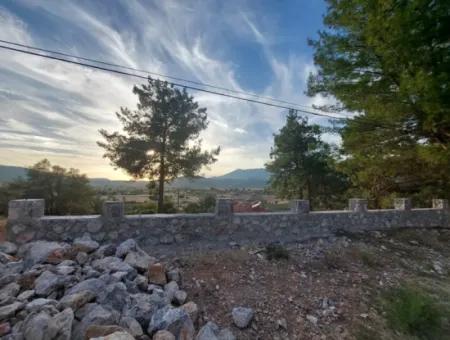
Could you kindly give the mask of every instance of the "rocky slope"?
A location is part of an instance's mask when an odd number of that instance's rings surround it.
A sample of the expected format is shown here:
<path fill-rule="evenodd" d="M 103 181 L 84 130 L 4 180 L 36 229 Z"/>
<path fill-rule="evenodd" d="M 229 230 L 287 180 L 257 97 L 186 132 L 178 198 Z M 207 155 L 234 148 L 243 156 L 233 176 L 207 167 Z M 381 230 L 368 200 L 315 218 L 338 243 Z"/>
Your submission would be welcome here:
<path fill-rule="evenodd" d="M 18 247 L 14 244 L 6 242 L 0 245 L 0 339 L 48 340 L 55 339 L 153 339 L 166 340 L 170 339 L 231 340 L 235 338 L 229 329 L 220 329 L 214 322 L 207 322 L 197 333 L 198 306 L 192 301 L 187 301 L 187 293 L 181 289 L 181 272 L 176 268 L 167 268 L 145 252 L 131 238 L 117 246 L 109 245 L 100 245 L 86 236 L 71 243 L 62 243 L 39 241 Z M 236 322 L 244 327 L 250 322 L 251 316 L 238 310 Z"/>

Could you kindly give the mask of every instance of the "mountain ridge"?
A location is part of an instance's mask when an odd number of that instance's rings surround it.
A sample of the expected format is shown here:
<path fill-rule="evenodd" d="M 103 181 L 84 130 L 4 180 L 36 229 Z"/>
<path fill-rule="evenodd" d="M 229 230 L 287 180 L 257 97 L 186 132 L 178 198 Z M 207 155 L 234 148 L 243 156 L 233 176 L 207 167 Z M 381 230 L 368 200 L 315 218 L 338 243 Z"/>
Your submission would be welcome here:
<path fill-rule="evenodd" d="M 221 189 L 244 188 L 264 188 L 268 182 L 269 174 L 264 168 L 254 168 L 250 169 L 236 169 L 230 172 L 220 176 L 208 177 L 198 177 L 191 179 L 183 177 L 178 178 L 167 185 L 168 188 L 183 189 L 203 189 L 214 188 Z M 107 178 L 89 178 L 91 185 L 98 188 L 133 188 L 138 189 L 145 188 L 147 181 L 111 180 Z M 23 167 L 0 165 L 0 183 L 10 182 L 19 177 L 26 177 L 27 168 Z"/>

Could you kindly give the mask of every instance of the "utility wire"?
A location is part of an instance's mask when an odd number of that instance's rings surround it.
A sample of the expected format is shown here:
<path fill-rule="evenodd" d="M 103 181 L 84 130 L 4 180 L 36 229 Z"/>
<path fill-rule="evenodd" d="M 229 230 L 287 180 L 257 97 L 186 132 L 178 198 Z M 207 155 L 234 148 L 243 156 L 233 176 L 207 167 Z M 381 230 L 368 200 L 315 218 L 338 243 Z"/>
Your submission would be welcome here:
<path fill-rule="evenodd" d="M 128 70 L 140 72 L 145 73 L 156 76 L 174 80 L 202 86 L 216 89 L 226 91 L 233 93 L 238 94 L 254 97 L 255 98 L 264 99 L 280 103 L 311 109 L 310 106 L 303 105 L 292 102 L 274 98 L 267 96 L 263 96 L 249 92 L 240 91 L 227 88 L 205 83 L 172 76 L 136 68 L 126 66 L 98 60 L 84 57 L 77 56 L 75 55 L 37 47 L 18 43 L 0 39 L 0 42 L 12 45 L 29 49 L 53 54 L 68 57 L 91 62 L 104 65 L 116 67 Z"/>
<path fill-rule="evenodd" d="M 186 88 L 197 91 L 218 95 L 225 97 L 230 98 L 246 101 L 251 103 L 260 104 L 273 107 L 297 111 L 302 113 L 324 117 L 337 120 L 346 120 L 346 117 L 338 117 L 329 115 L 324 113 L 320 113 L 303 109 L 301 109 L 284 105 L 265 102 L 259 100 L 241 97 L 216 91 L 209 90 L 183 84 L 168 81 L 166 82 L 174 86 L 182 88 Z M 0 49 L 1 48 L 12 51 L 59 61 L 100 70 L 114 73 L 123 75 L 130 76 L 142 79 L 148 79 L 148 77 L 127 72 L 90 64 L 75 61 L 53 56 L 38 53 L 2 45 L 0 45 Z"/>
<path fill-rule="evenodd" d="M 81 57 L 65 53 L 53 51 L 7 41 L 0 39 L 1 42 L 13 45 L 41 51 L 79 59 L 116 67 L 152 74 L 171 79 L 178 79 L 182 81 L 211 87 L 237 93 L 248 95 L 279 102 L 300 106 L 300 104 L 293 103 L 269 97 L 260 96 L 253 94 L 229 89 L 201 83 L 180 78 L 173 77 L 147 71 L 141 70 L 88 58 Z M 178 83 L 167 82 L 175 86 L 209 93 L 260 104 L 296 111 L 304 113 L 333 119 L 342 121 L 352 119 L 352 117 L 339 117 L 328 115 L 330 114 L 316 112 L 283 105 L 279 105 L 241 97 L 190 86 Z M 42 54 L 1 45 L 0 48 L 32 55 L 78 65 L 129 76 L 131 76 L 143 79 L 147 79 L 148 77 L 121 71 L 98 66 L 74 61 Z M 354 121 L 355 124 L 376 127 L 391 128 L 395 126 L 379 122 L 373 119 L 369 120 L 365 117 L 364 121 Z"/>

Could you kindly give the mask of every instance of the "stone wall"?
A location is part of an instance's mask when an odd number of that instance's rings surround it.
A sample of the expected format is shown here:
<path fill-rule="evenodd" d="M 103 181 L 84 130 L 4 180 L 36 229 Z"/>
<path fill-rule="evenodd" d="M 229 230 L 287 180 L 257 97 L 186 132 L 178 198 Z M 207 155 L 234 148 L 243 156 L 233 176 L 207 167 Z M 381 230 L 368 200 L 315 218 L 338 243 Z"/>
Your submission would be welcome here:
<path fill-rule="evenodd" d="M 11 241 L 23 243 L 39 239 L 59 241 L 68 241 L 88 233 L 95 240 L 105 242 L 118 242 L 130 238 L 136 239 L 143 247 L 157 251 L 166 249 L 177 250 L 203 249 L 225 247 L 232 243 L 245 244 L 263 244 L 273 242 L 294 242 L 311 238 L 331 236 L 338 231 L 351 232 L 415 227 L 424 228 L 450 228 L 450 212 L 447 200 L 433 200 L 433 208 L 419 209 L 411 209 L 410 199 L 397 199 L 394 205 L 396 209 L 376 210 L 367 210 L 367 200 L 359 199 L 350 199 L 348 211 L 310 211 L 308 200 L 295 200 L 291 202 L 291 210 L 287 212 L 267 213 L 233 213 L 231 199 L 218 199 L 216 203 L 216 212 L 212 214 L 172 214 L 132 215 L 124 216 L 123 202 L 108 202 L 104 204 L 102 215 L 80 216 L 44 216 L 45 201 L 41 199 L 15 200 L 10 202 L 7 229 L 7 238 Z"/>

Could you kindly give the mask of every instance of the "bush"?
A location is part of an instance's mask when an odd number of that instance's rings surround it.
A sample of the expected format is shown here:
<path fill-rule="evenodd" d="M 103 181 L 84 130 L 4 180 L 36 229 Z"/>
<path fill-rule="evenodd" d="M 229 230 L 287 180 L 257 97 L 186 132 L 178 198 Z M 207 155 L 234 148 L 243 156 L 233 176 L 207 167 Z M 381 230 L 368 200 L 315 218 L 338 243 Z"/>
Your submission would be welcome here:
<path fill-rule="evenodd" d="M 416 336 L 420 339 L 437 339 L 442 332 L 442 322 L 445 314 L 443 310 L 431 297 L 421 290 L 416 287 L 406 287 L 396 288 L 390 291 L 386 294 L 385 301 L 386 318 L 390 327 L 405 334 Z"/>
<path fill-rule="evenodd" d="M 268 245 L 266 248 L 266 255 L 268 260 L 288 260 L 289 258 L 289 252 L 287 249 L 280 245 L 272 244 L 273 245 Z"/>

